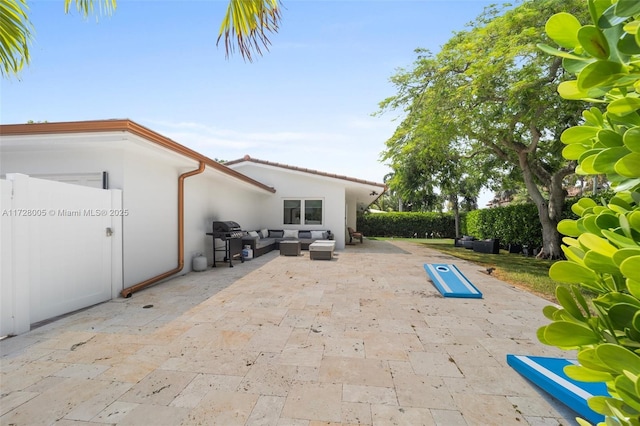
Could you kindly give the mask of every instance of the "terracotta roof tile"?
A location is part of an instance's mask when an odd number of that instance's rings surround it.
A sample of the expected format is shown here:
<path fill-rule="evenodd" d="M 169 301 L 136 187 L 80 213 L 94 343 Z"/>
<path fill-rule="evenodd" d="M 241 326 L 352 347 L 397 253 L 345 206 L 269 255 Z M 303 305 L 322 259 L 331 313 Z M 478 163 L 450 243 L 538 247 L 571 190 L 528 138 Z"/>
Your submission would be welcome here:
<path fill-rule="evenodd" d="M 288 165 L 286 164 L 253 158 L 246 154 L 243 158 L 235 160 L 228 161 L 224 163 L 227 166 L 238 164 L 245 162 L 251 162 L 280 168 L 312 174 L 320 176 L 333 178 L 364 184 L 378 186 L 386 189 L 386 184 L 375 182 L 333 173 L 329 173 L 307 168 Z"/>

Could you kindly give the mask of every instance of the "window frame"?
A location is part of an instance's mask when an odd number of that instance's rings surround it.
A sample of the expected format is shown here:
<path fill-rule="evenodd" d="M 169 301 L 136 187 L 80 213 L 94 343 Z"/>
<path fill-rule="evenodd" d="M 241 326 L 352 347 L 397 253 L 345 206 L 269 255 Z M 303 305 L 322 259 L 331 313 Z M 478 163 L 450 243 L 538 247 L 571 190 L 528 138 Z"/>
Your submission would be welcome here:
<path fill-rule="evenodd" d="M 282 209 L 281 213 L 282 215 L 283 225 L 313 226 L 320 226 L 324 224 L 325 200 L 321 197 L 288 197 L 282 199 L 282 203 L 281 205 Z M 307 216 L 307 201 L 320 202 L 320 218 L 318 224 L 314 219 L 313 223 L 308 223 Z M 297 217 L 298 223 L 287 223 L 287 209 L 286 204 L 291 201 L 295 201 L 299 202 L 298 212 L 300 217 Z M 291 207 L 288 209 L 294 209 L 293 214 L 295 214 L 295 207 Z M 318 209 L 318 207 L 309 207 L 312 209 Z M 291 213 L 289 213 L 290 218 L 291 220 Z M 293 218 L 294 222 L 297 218 Z"/>

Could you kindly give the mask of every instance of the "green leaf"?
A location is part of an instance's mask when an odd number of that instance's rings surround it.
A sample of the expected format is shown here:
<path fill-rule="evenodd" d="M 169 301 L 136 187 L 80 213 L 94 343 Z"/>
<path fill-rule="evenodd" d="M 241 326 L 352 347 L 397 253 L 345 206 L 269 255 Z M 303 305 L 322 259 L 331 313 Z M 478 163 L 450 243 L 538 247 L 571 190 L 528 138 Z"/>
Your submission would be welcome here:
<path fill-rule="evenodd" d="M 640 152 L 632 152 L 619 160 L 615 165 L 615 171 L 622 176 L 631 178 L 640 177 Z"/>
<path fill-rule="evenodd" d="M 635 152 L 640 152 L 640 127 L 632 127 L 625 132 L 623 136 L 623 143 L 630 151 Z"/>
<path fill-rule="evenodd" d="M 561 135 L 561 140 L 564 144 L 583 143 L 590 141 L 594 138 L 596 138 L 598 133 L 601 129 L 599 127 L 585 126 L 577 126 L 566 129 Z"/>
<path fill-rule="evenodd" d="M 556 48 L 543 43 L 540 43 L 536 45 L 540 50 L 550 55 L 564 58 L 578 61 L 583 62 L 587 64 L 594 61 L 587 57 L 579 56 L 575 54 L 562 50 Z"/>
<path fill-rule="evenodd" d="M 640 47 L 636 40 L 636 36 L 633 34 L 625 33 L 620 39 L 617 45 L 617 48 L 619 51 L 628 55 L 635 55 L 640 54 Z"/>
<path fill-rule="evenodd" d="M 601 15 L 598 19 L 597 25 L 601 28 L 612 28 L 616 26 L 625 22 L 627 18 L 623 17 L 616 16 L 614 12 L 615 8 L 612 4 L 611 7 L 607 8 Z"/>
<path fill-rule="evenodd" d="M 619 0 L 615 5 L 614 14 L 619 17 L 623 17 L 625 18 L 640 14 L 640 3 L 636 0 Z"/>
<path fill-rule="evenodd" d="M 620 248 L 637 248 L 638 244 L 634 240 L 627 237 L 611 231 L 607 230 L 601 230 L 602 235 L 607 238 L 610 243 Z"/>
<path fill-rule="evenodd" d="M 556 287 L 556 297 L 561 306 L 565 309 L 565 311 L 577 320 L 584 322 L 586 319 L 582 312 L 575 301 L 572 293 L 567 287 L 561 286 Z"/>
<path fill-rule="evenodd" d="M 608 105 L 607 110 L 609 112 L 615 114 L 619 116 L 624 116 L 633 112 L 640 109 L 640 98 L 630 97 L 626 97 L 619 99 L 615 100 Z"/>
<path fill-rule="evenodd" d="M 567 365 L 563 370 L 566 375 L 574 380 L 585 382 L 605 382 L 611 380 L 613 380 L 613 376 L 609 373 L 597 371 L 585 368 L 581 366 L 575 365 Z"/>
<path fill-rule="evenodd" d="M 622 193 L 619 193 L 613 197 L 609 200 L 609 204 L 608 207 L 615 211 L 614 207 L 617 206 L 621 207 L 625 210 L 625 214 L 629 211 L 633 210 L 633 206 L 629 203 L 633 200 L 627 199 L 629 198 L 624 197 Z"/>
<path fill-rule="evenodd" d="M 536 332 L 536 336 L 538 340 L 539 341 L 543 344 L 548 345 L 552 345 L 552 344 L 546 341 L 545 337 L 544 337 L 547 326 L 545 326 L 538 328 L 538 330 Z"/>
<path fill-rule="evenodd" d="M 586 348 L 579 351 L 577 355 L 577 359 L 580 365 L 591 370 L 607 373 L 615 373 L 616 371 L 610 368 L 597 357 L 596 353 L 595 348 Z"/>
<path fill-rule="evenodd" d="M 550 17 L 545 24 L 545 31 L 550 38 L 562 47 L 572 50 L 579 46 L 578 33 L 581 27 L 581 25 L 577 18 L 570 14 L 569 13 L 561 12 Z"/>
<path fill-rule="evenodd" d="M 598 273 L 619 274 L 620 270 L 616 264 L 613 261 L 611 256 L 607 256 L 601 253 L 594 251 L 588 251 L 585 255 L 583 260 L 586 267 L 587 267 Z"/>
<path fill-rule="evenodd" d="M 584 266 L 583 258 L 585 254 L 583 250 L 578 247 L 570 246 L 561 246 L 562 249 L 567 259 L 580 265 Z"/>
<path fill-rule="evenodd" d="M 596 207 L 597 203 L 592 199 L 588 198 L 581 198 L 575 203 L 571 206 L 571 210 L 578 216 L 583 216 L 585 210 L 591 208 Z"/>
<path fill-rule="evenodd" d="M 640 400 L 638 391 L 637 391 L 635 383 L 626 376 L 620 376 L 616 378 L 615 383 L 616 390 L 621 399 L 633 410 L 636 412 L 640 412 Z M 640 359 L 636 359 L 636 363 L 640 364 Z M 620 418 L 624 418 L 621 415 Z"/>
<path fill-rule="evenodd" d="M 550 320 L 554 320 L 555 315 L 558 310 L 560 309 L 555 306 L 549 305 L 548 305 L 544 307 L 542 311 L 544 316 L 548 319 Z"/>
<path fill-rule="evenodd" d="M 579 160 L 580 162 L 579 166 L 582 173 L 589 175 L 596 175 L 600 173 L 595 169 L 594 164 L 595 158 L 596 160 L 596 156 L 597 155 L 593 154 L 586 157 L 584 157 Z"/>
<path fill-rule="evenodd" d="M 605 149 L 596 156 L 593 162 L 593 168 L 599 171 L 599 174 L 611 174 L 616 172 L 614 167 L 617 161 L 629 154 L 630 152 L 626 147 L 622 146 L 621 147 L 609 148 Z"/>
<path fill-rule="evenodd" d="M 579 42 L 586 52 L 592 56 L 601 59 L 608 59 L 610 53 L 608 43 L 601 31 L 596 27 L 592 25 L 585 25 L 579 29 L 577 36 Z"/>
<path fill-rule="evenodd" d="M 564 219 L 559 222 L 557 228 L 560 233 L 564 235 L 576 237 L 580 235 L 580 232 L 577 226 L 577 221 L 569 219 Z"/>
<path fill-rule="evenodd" d="M 578 76 L 578 88 L 581 90 L 587 90 L 593 87 L 601 87 L 609 85 L 613 81 L 620 77 L 623 71 L 623 65 L 617 62 L 607 61 L 597 61 L 586 66 Z"/>
<path fill-rule="evenodd" d="M 631 279 L 635 281 L 640 281 L 640 256 L 631 256 L 622 261 L 620 265 L 620 270 L 624 276 Z"/>
<path fill-rule="evenodd" d="M 593 107 L 588 110 L 584 110 L 582 114 L 584 119 L 588 124 L 602 127 L 604 124 L 602 112 L 596 107 Z"/>
<path fill-rule="evenodd" d="M 595 348 L 596 354 L 600 360 L 613 370 L 622 374 L 625 370 L 637 375 L 640 374 L 640 357 L 627 349 L 615 344 L 605 343 Z"/>
<path fill-rule="evenodd" d="M 599 230 L 612 230 L 618 228 L 619 224 L 618 217 L 612 214 L 602 214 L 597 216 L 595 222 Z M 599 231 L 598 234 L 602 234 Z"/>
<path fill-rule="evenodd" d="M 588 406 L 595 412 L 599 413 L 603 415 L 611 417 L 616 416 L 613 409 L 622 407 L 624 403 L 620 400 L 615 399 L 607 396 L 592 396 L 587 401 Z M 616 422 L 617 423 L 610 423 L 606 426 L 620 426 L 620 423 Z M 584 422 L 584 426 L 594 426 L 590 423 Z M 599 425 L 604 425 L 607 423 L 599 423 Z M 583 424 L 579 425 L 583 426 Z"/>
<path fill-rule="evenodd" d="M 640 299 L 640 281 L 637 281 L 627 277 L 626 282 L 626 286 L 629 293 L 638 299 Z"/>
<path fill-rule="evenodd" d="M 634 256 L 640 256 L 640 247 L 635 248 L 623 248 L 618 250 L 612 257 L 614 261 L 619 267 L 623 261 L 628 258 Z"/>
<path fill-rule="evenodd" d="M 581 219 L 580 225 L 585 229 L 587 233 L 594 234 L 597 236 L 601 236 L 601 229 L 596 222 L 597 216 L 592 215 L 588 215 Z"/>
<path fill-rule="evenodd" d="M 622 330 L 632 327 L 634 316 L 640 312 L 640 307 L 631 304 L 625 303 L 619 303 L 611 307 L 608 312 L 610 320 L 617 330 Z"/>
<path fill-rule="evenodd" d="M 579 284 L 580 283 L 595 283 L 598 278 L 594 272 L 588 268 L 572 262 L 564 261 L 558 261 L 551 266 L 549 270 L 549 275 L 554 281 Z"/>
<path fill-rule="evenodd" d="M 595 251 L 605 256 L 612 257 L 617 250 L 617 248 L 611 244 L 605 239 L 593 234 L 583 234 L 578 237 L 578 240 L 583 247 L 587 250 Z"/>
<path fill-rule="evenodd" d="M 588 304 L 586 300 L 579 287 L 572 284 L 571 288 L 572 292 L 574 295 L 575 300 L 579 303 L 582 308 L 583 312 L 586 314 L 587 318 L 590 318 L 591 316 Z"/>
<path fill-rule="evenodd" d="M 562 62 L 562 66 L 568 73 L 576 75 L 589 64 L 596 61 L 596 59 L 590 58 L 591 59 L 582 58 L 584 59 L 579 59 L 568 57 L 563 57 Z M 606 92 L 597 88 L 596 90 L 590 90 L 585 93 L 587 97 L 599 97 L 603 96 Z M 571 79 L 571 82 L 575 83 L 577 88 L 577 81 Z M 561 88 L 558 88 L 559 93 Z"/>
<path fill-rule="evenodd" d="M 547 325 L 544 331 L 544 337 L 546 341 L 555 346 L 566 347 L 578 347 L 600 343 L 601 339 L 592 329 L 583 325 L 568 321 L 557 321 Z"/>
<path fill-rule="evenodd" d="M 640 232 L 640 210 L 636 210 L 636 211 L 631 212 L 627 217 L 628 222 L 630 227 L 631 228 L 639 232 Z"/>
<path fill-rule="evenodd" d="M 572 144 L 566 145 L 562 151 L 562 155 L 565 159 L 572 160 L 578 160 L 584 152 L 585 152 L 589 149 L 583 145 L 579 143 L 574 143 Z"/>
<path fill-rule="evenodd" d="M 607 147 L 619 147 L 623 146 L 623 136 L 615 131 L 608 129 L 603 129 L 598 132 L 597 137 L 602 144 Z"/>

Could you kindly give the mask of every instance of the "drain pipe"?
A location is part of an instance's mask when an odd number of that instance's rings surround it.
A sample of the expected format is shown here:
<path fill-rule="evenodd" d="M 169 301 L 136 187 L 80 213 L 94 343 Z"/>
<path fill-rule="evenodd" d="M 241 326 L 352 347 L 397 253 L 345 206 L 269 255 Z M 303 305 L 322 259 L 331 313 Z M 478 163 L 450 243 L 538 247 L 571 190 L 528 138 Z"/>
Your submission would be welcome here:
<path fill-rule="evenodd" d="M 187 172 L 179 176 L 178 183 L 178 266 L 171 270 L 149 279 L 134 285 L 121 291 L 121 295 L 125 298 L 130 298 L 133 293 L 143 289 L 181 271 L 184 267 L 184 180 L 189 177 L 202 173 L 205 169 L 205 163 L 200 160 L 198 169 Z"/>

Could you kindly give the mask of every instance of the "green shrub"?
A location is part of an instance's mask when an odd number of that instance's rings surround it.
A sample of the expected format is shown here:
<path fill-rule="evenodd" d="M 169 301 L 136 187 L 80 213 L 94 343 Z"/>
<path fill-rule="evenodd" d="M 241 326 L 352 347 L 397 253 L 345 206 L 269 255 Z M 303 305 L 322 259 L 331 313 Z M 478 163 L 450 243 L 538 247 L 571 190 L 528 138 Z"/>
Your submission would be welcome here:
<path fill-rule="evenodd" d="M 417 212 L 391 212 L 382 214 L 370 214 L 364 215 L 358 218 L 357 229 L 361 230 L 366 236 L 395 237 L 400 237 L 409 238 L 414 237 L 414 233 L 418 238 L 424 238 L 432 234 L 441 238 L 455 238 L 455 223 L 453 214 L 449 213 Z"/>
<path fill-rule="evenodd" d="M 564 98 L 602 103 L 607 109 L 591 108 L 583 112 L 584 124 L 567 129 L 562 135 L 564 158 L 578 161 L 576 173 L 586 175 L 606 175 L 617 194 L 602 204 L 585 197 L 571 207 L 578 219 L 563 219 L 557 229 L 565 236 L 563 250 L 567 258 L 552 265 L 549 274 L 555 281 L 572 284 L 572 288 L 558 286 L 556 294 L 561 307 L 549 306 L 542 311 L 551 323 L 537 330 L 540 342 L 569 350 L 577 350 L 578 365 L 565 367 L 565 374 L 577 380 L 591 382 L 606 382 L 610 396 L 591 397 L 588 401 L 589 407 L 606 417 L 606 425 L 640 425 L 640 113 L 640 19 L 640 2 L 633 0 L 588 0 L 592 24 L 583 26 L 572 14 L 562 13 L 551 16 L 546 25 L 547 33 L 563 50 L 541 44 L 542 50 L 562 58 L 564 67 L 578 78 L 560 83 L 558 91 Z M 588 304 L 580 290 L 592 292 L 595 296 Z"/>

